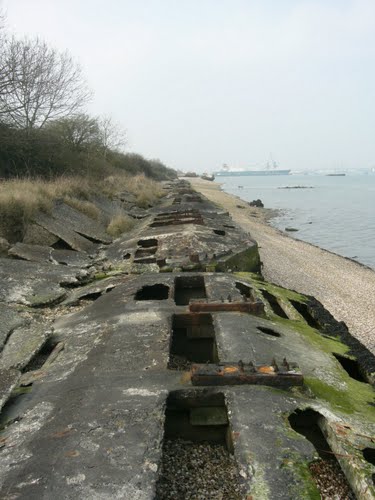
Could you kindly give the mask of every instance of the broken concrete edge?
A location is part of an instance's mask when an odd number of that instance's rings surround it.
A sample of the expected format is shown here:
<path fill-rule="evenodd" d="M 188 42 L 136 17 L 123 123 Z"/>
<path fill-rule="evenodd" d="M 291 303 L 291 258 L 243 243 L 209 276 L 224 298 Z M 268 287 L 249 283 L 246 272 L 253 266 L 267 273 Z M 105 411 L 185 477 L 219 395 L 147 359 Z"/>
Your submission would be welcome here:
<path fill-rule="evenodd" d="M 375 423 L 374 400 L 374 391 L 371 383 L 373 372 L 368 373 L 369 383 L 360 382 L 351 378 L 345 371 L 337 368 L 334 375 L 340 379 L 347 388 L 346 392 L 340 390 L 335 383 L 330 384 L 328 378 L 324 380 L 320 377 L 305 377 L 305 384 L 317 398 L 326 403 L 335 411 L 347 416 L 353 414 L 365 422 L 367 421 Z M 324 336 L 316 329 L 309 326 L 302 318 L 298 320 L 281 318 L 270 310 L 266 312 L 274 323 L 286 327 L 292 327 L 314 346 L 326 353 L 333 356 L 333 352 L 347 356 L 351 351 L 352 345 L 356 345 L 356 353 L 364 353 L 356 358 L 359 363 L 363 357 L 368 362 L 363 368 L 364 372 L 369 365 L 373 366 L 375 362 L 375 356 L 371 353 L 358 341 L 352 337 L 345 327 L 330 315 L 330 323 L 336 325 L 338 331 L 342 331 L 343 335 L 336 337 L 330 337 Z M 258 281 L 254 282 L 250 277 L 246 280 L 246 273 L 239 273 L 240 277 L 256 289 L 261 290 L 265 288 L 272 292 L 283 305 L 291 299 L 307 303 L 311 298 L 272 284 Z M 315 299 L 313 303 L 316 310 L 325 311 L 324 307 Z"/>
<path fill-rule="evenodd" d="M 11 396 L 14 390 L 18 385 L 21 375 L 21 371 L 14 369 L 0 369 L 0 411 L 6 403 Z"/>
<path fill-rule="evenodd" d="M 32 323 L 26 328 L 19 328 L 14 330 L 10 336 L 0 356 L 0 369 L 16 369 L 23 370 L 29 363 L 39 352 L 52 334 L 51 328 L 44 325 Z"/>

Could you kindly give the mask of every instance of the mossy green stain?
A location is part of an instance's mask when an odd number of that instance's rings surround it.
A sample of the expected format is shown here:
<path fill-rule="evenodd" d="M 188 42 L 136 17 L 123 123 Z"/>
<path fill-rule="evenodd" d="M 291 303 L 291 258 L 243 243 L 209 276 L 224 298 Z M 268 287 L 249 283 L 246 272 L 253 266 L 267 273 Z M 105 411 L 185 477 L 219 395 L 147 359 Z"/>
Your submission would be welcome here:
<path fill-rule="evenodd" d="M 343 376 L 346 384 L 346 390 L 340 390 L 326 383 L 319 378 L 311 377 L 305 377 L 304 382 L 310 389 L 316 398 L 329 404 L 332 409 L 348 415 L 355 414 L 359 417 L 375 424 L 375 413 L 374 408 L 371 404 L 374 399 L 374 392 L 372 388 L 369 384 L 363 383 Z"/>

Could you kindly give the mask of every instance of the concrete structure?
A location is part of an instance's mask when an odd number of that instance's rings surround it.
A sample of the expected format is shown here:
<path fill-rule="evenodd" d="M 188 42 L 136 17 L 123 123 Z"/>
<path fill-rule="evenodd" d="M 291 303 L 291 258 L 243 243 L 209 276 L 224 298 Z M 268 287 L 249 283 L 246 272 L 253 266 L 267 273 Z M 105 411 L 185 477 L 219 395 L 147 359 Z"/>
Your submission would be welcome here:
<path fill-rule="evenodd" d="M 24 293 L 19 292 L 20 301 L 2 305 L 9 319 L 2 336 L 5 346 L 0 357 L 1 374 L 0 401 L 6 403 L 1 413 L 0 458 L 0 497 L 11 499 L 71 498 L 104 499 L 161 499 L 159 484 L 164 440 L 180 439 L 221 443 L 236 462 L 239 498 L 302 499 L 319 497 L 308 466 L 317 455 L 314 437 L 309 440 L 302 436 L 305 427 L 324 437 L 358 498 L 375 498 L 373 454 L 375 429 L 373 398 L 374 357 L 315 300 L 262 281 L 255 243 L 232 224 L 227 217 L 183 184 L 168 187 L 169 196 L 162 207 L 152 211 L 131 234 L 103 249 L 84 286 L 75 280 L 79 268 L 69 267 L 69 287 L 60 298 L 59 315 L 48 317 L 53 308 L 27 309 L 29 320 L 25 325 Z M 193 386 L 191 377 L 197 363 L 215 365 L 225 363 L 266 367 L 273 386 L 247 384 L 243 385 Z M 277 380 L 282 365 L 303 376 L 303 384 L 288 388 Z M 37 263 L 26 263 L 37 267 L 56 286 L 57 275 Z M 68 266 L 53 265 L 59 271 Z"/>

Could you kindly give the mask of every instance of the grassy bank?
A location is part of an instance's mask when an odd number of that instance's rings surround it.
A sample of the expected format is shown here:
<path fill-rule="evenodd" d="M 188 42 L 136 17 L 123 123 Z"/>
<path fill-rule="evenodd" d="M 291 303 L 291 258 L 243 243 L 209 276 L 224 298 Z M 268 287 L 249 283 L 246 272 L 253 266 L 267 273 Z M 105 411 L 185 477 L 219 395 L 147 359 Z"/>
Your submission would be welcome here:
<path fill-rule="evenodd" d="M 101 181 L 91 179 L 87 177 L 63 177 L 49 181 L 41 179 L 14 179 L 0 182 L 0 236 L 13 242 L 22 240 L 25 229 L 35 213 L 39 211 L 49 213 L 52 209 L 55 200 L 62 199 L 74 208 L 79 210 L 95 220 L 99 218 L 99 210 L 91 200 L 96 195 L 103 195 L 113 198 L 119 193 L 126 191 L 135 196 L 137 205 L 142 208 L 154 203 L 162 194 L 159 183 L 143 175 L 130 176 L 122 173 L 105 178 Z M 115 236 L 123 229 L 128 230 L 132 226 L 130 218 L 118 215 L 109 223 L 109 233 Z"/>

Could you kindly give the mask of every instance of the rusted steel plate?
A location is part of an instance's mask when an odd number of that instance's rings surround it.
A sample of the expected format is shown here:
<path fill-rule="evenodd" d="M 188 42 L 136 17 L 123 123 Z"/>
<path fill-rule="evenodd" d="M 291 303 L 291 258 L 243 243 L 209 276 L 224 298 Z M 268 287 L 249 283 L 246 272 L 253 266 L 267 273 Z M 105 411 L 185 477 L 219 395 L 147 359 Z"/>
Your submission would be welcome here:
<path fill-rule="evenodd" d="M 190 312 L 236 312 L 249 313 L 257 315 L 264 315 L 264 305 L 261 301 L 253 302 L 244 301 L 222 302 L 201 302 L 198 301 L 189 303 L 189 308 Z"/>
<path fill-rule="evenodd" d="M 279 366 L 274 363 L 270 365 L 253 365 L 252 363 L 246 364 L 241 361 L 237 363 L 201 364 L 193 364 L 191 371 L 191 380 L 193 385 L 237 385 L 246 384 L 265 385 L 281 387 L 298 386 L 303 385 L 303 376 L 296 364 L 284 362 Z"/>

